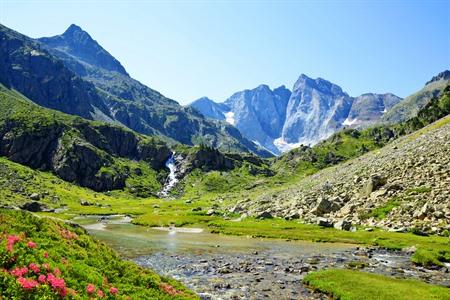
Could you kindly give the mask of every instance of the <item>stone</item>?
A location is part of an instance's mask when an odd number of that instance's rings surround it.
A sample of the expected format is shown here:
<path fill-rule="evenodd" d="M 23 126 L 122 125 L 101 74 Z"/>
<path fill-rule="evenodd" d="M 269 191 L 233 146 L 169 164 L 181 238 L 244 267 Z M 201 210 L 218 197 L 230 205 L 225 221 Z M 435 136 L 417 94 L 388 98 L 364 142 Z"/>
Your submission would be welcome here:
<path fill-rule="evenodd" d="M 367 181 L 365 186 L 364 189 L 364 193 L 367 197 L 368 196 L 374 191 L 385 184 L 386 184 L 387 179 L 379 175 L 372 175 Z"/>
<path fill-rule="evenodd" d="M 206 213 L 207 216 L 211 216 L 215 214 L 217 212 L 213 209 L 209 209 Z"/>
<path fill-rule="evenodd" d="M 335 223 L 333 227 L 336 229 L 340 230 L 344 230 L 349 231 L 351 229 L 352 225 L 352 223 L 351 222 L 344 219 L 342 219 Z"/>
<path fill-rule="evenodd" d="M 333 223 L 328 219 L 322 217 L 318 217 L 316 222 L 317 224 L 318 225 L 322 227 L 333 227 Z"/>
<path fill-rule="evenodd" d="M 40 200 L 41 197 L 40 194 L 36 193 L 32 193 L 29 197 L 31 200 L 35 200 L 36 201 Z"/>
<path fill-rule="evenodd" d="M 26 210 L 32 212 L 41 212 L 45 211 L 49 212 L 54 210 L 48 208 L 45 204 L 35 201 L 33 201 L 31 202 L 26 203 L 20 207 L 21 209 Z"/>
<path fill-rule="evenodd" d="M 380 189 L 378 190 L 373 192 L 369 195 L 373 198 L 376 198 L 386 195 L 387 191 L 386 189 Z"/>
<path fill-rule="evenodd" d="M 264 219 L 271 218 L 273 217 L 271 213 L 268 211 L 264 211 L 260 213 L 255 217 L 259 219 Z"/>
<path fill-rule="evenodd" d="M 332 212 L 339 210 L 340 206 L 337 202 L 334 202 L 324 197 L 319 197 L 317 206 L 314 209 L 313 207 L 312 213 L 316 214 L 316 215 L 320 216 L 327 213 Z"/>
<path fill-rule="evenodd" d="M 81 206 L 89 206 L 93 205 L 93 204 L 85 200 L 81 200 L 80 203 Z"/>

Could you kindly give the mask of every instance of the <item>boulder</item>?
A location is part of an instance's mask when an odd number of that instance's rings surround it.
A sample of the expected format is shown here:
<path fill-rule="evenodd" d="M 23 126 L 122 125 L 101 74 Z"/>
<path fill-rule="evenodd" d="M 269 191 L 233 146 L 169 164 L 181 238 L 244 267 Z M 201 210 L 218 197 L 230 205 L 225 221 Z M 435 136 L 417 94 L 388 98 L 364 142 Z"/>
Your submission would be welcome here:
<path fill-rule="evenodd" d="M 340 230 L 344 230 L 349 231 L 351 229 L 352 225 L 352 223 L 351 222 L 344 219 L 340 220 L 334 224 L 334 228 Z"/>
<path fill-rule="evenodd" d="M 321 226 L 322 227 L 333 227 L 333 223 L 328 219 L 322 217 L 318 217 L 316 221 L 317 225 Z"/>
<path fill-rule="evenodd" d="M 85 200 L 81 200 L 80 203 L 81 206 L 89 206 L 93 205 L 93 204 Z"/>
<path fill-rule="evenodd" d="M 36 201 L 31 201 L 33 202 L 28 202 L 21 206 L 20 207 L 21 209 L 26 210 L 32 212 L 41 212 L 45 211 L 49 212 L 54 210 L 48 208 L 46 205 Z"/>
<path fill-rule="evenodd" d="M 40 194 L 36 193 L 32 193 L 29 198 L 32 200 L 38 201 L 39 199 L 40 201 Z"/>
<path fill-rule="evenodd" d="M 312 213 L 316 215 L 320 216 L 327 213 L 333 212 L 339 210 L 340 206 L 341 205 L 337 202 L 332 201 L 327 198 L 323 197 L 319 197 L 317 206 L 313 208 Z"/>
<path fill-rule="evenodd" d="M 273 217 L 271 213 L 268 211 L 264 211 L 260 213 L 255 217 L 259 219 L 264 219 L 271 218 Z"/>
<path fill-rule="evenodd" d="M 372 175 L 367 181 L 365 186 L 364 189 L 364 194 L 367 196 L 369 196 L 372 192 L 376 190 L 385 184 L 386 184 L 387 179 L 379 175 Z"/>

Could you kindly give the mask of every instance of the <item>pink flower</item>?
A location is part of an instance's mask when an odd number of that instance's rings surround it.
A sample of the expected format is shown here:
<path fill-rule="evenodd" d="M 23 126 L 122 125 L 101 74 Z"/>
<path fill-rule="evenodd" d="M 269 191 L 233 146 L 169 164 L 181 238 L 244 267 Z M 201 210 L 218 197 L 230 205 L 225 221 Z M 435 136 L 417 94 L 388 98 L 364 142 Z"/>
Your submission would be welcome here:
<path fill-rule="evenodd" d="M 64 298 L 67 294 L 68 293 L 66 288 L 65 287 L 59 290 L 59 295 Z"/>
<path fill-rule="evenodd" d="M 103 298 L 104 296 L 104 295 L 103 291 L 99 290 L 97 291 L 97 295 L 99 298 Z"/>
<path fill-rule="evenodd" d="M 28 268 L 26 267 L 21 267 L 23 268 L 17 267 L 15 268 L 11 271 L 11 275 L 13 275 L 15 277 L 22 277 L 28 272 Z"/>
<path fill-rule="evenodd" d="M 88 284 L 86 288 L 87 293 L 90 294 L 94 293 L 96 288 L 95 287 L 93 284 Z"/>
<path fill-rule="evenodd" d="M 48 252 L 46 250 L 43 255 L 45 257 L 43 258 L 48 258 L 49 256 Z"/>
<path fill-rule="evenodd" d="M 31 263 L 30 262 L 29 267 L 35 274 L 39 274 L 40 273 L 40 269 L 39 266 L 34 263 Z"/>
<path fill-rule="evenodd" d="M 57 267 L 55 267 L 53 271 L 53 272 L 56 276 L 60 276 L 61 274 L 61 272 L 59 268 Z"/>
<path fill-rule="evenodd" d="M 23 288 L 27 290 L 31 290 L 32 289 L 38 285 L 38 282 L 32 279 L 22 278 L 24 277 L 19 277 L 17 280 L 22 287 Z"/>
<path fill-rule="evenodd" d="M 37 246 L 37 244 L 32 241 L 29 241 L 27 244 L 28 247 L 31 248 L 36 248 Z"/>
<path fill-rule="evenodd" d="M 50 269 L 50 265 L 48 263 L 44 263 L 42 266 L 44 269 L 45 267 L 45 270 L 49 271 Z"/>
<path fill-rule="evenodd" d="M 45 283 L 46 281 L 46 276 L 44 275 L 39 275 L 38 280 L 39 283 Z"/>
<path fill-rule="evenodd" d="M 118 289 L 114 287 L 111 287 L 109 291 L 111 293 L 109 294 L 116 295 L 118 293 Z"/>
<path fill-rule="evenodd" d="M 6 247 L 9 252 L 11 252 L 13 251 L 13 247 L 15 243 L 21 240 L 22 239 L 18 236 L 14 235 L 9 235 L 7 238 L 7 245 Z"/>

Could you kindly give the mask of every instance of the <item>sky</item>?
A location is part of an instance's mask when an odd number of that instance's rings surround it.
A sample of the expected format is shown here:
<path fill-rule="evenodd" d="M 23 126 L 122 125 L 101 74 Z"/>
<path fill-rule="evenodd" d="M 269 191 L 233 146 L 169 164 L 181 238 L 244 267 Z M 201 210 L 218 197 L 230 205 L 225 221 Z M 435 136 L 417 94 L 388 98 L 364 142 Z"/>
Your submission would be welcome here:
<path fill-rule="evenodd" d="M 450 67 L 450 0 L 313 1 L 208 1 L 92 0 L 39 0 L 0 0 L 0 23 L 34 38 L 62 34 L 71 23 L 78 24 L 124 65 L 131 76 L 168 97 L 185 104 L 204 96 L 220 102 L 238 91 L 254 88 L 262 83 L 273 88 L 283 85 L 291 89 L 301 73 L 314 78 L 321 77 L 339 85 L 352 97 L 368 92 L 381 93 L 389 92 L 404 97 L 418 90 L 433 76 Z"/>

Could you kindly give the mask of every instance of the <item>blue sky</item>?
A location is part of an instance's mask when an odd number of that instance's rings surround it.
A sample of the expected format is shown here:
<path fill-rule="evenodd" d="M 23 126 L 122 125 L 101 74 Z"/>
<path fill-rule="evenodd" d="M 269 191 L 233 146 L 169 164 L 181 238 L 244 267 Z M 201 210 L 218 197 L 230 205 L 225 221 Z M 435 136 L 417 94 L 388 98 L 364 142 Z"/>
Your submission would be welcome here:
<path fill-rule="evenodd" d="M 291 88 L 301 72 L 312 77 L 322 77 L 339 85 L 352 96 L 367 92 L 392 92 L 402 97 L 406 96 L 417 90 L 434 75 L 445 69 L 450 69 L 450 1 L 402 1 L 178 1 L 112 0 L 82 1 L 46 0 L 35 1 L 0 0 L 0 23 L 32 37 L 50 36 L 62 33 L 72 22 L 79 25 L 120 61 L 133 77 L 171 98 L 185 104 L 203 96 L 207 96 L 217 101 L 222 101 L 237 91 L 266 84 L 273 88 L 283 84 Z"/>

